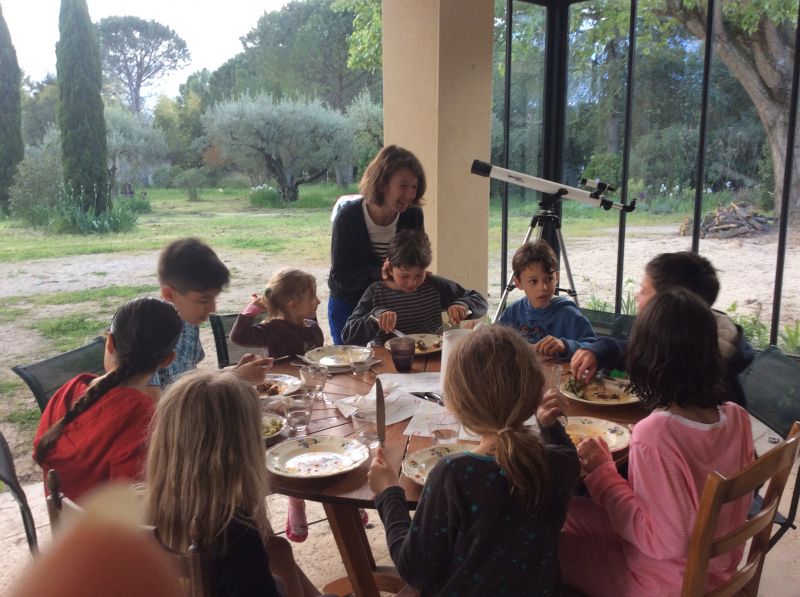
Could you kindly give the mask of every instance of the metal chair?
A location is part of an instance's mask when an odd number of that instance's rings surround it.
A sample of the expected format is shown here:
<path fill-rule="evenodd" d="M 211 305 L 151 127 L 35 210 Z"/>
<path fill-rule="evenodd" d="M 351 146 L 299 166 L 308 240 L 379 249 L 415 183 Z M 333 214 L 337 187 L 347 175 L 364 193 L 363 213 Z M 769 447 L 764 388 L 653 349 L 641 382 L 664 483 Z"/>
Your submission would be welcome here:
<path fill-rule="evenodd" d="M 782 438 L 787 438 L 794 421 L 800 420 L 800 364 L 784 355 L 773 345 L 758 354 L 751 365 L 739 376 L 747 402 L 747 408 L 750 414 L 762 422 Z M 800 481 L 795 479 L 789 510 L 786 514 L 778 513 L 775 520 L 778 529 L 769 541 L 769 550 L 773 547 L 789 529 L 796 529 L 795 522 L 800 494 Z M 758 494 L 753 508 L 757 507 L 762 497 Z"/>
<path fill-rule="evenodd" d="M 615 314 L 611 312 L 601 311 L 584 308 L 579 308 L 580 312 L 588 319 L 597 336 L 607 336 L 612 335 L 612 331 L 616 320 Z"/>
<path fill-rule="evenodd" d="M 682 597 L 741 595 L 756 597 L 765 558 L 769 548 L 771 529 L 782 493 L 800 447 L 800 423 L 795 422 L 786 440 L 728 479 L 717 473 L 711 473 L 706 480 L 690 542 L 682 590 Z M 727 504 L 754 493 L 755 489 L 768 482 L 766 494 L 758 513 L 737 528 L 720 536 L 716 528 L 722 508 Z M 752 538 L 745 563 L 721 586 L 710 592 L 705 592 L 709 560 L 744 545 Z"/>
<path fill-rule="evenodd" d="M 161 541 L 157 529 L 149 525 L 142 525 L 141 530 L 154 539 L 156 543 L 166 554 L 173 564 L 178 573 L 178 579 L 186 597 L 212 597 L 214 593 L 211 570 L 212 566 L 212 552 L 200 544 L 201 522 L 196 515 L 191 519 L 189 531 L 190 545 L 186 553 L 175 551 Z M 63 495 L 60 489 L 60 481 L 55 470 L 50 469 L 47 476 L 47 484 L 50 493 L 47 498 L 47 506 L 52 532 L 55 538 L 59 530 L 63 513 L 68 512 L 70 517 L 83 516 L 86 512 L 82 507 Z"/>
<path fill-rule="evenodd" d="M 28 365 L 15 366 L 11 369 L 24 380 L 32 392 L 42 413 L 52 395 L 66 382 L 77 375 L 83 373 L 93 373 L 99 375 L 104 373 L 103 359 L 105 341 L 103 337 L 97 337 L 86 345 L 59 355 Z"/>
<path fill-rule="evenodd" d="M 237 318 L 237 314 L 226 314 L 224 315 L 212 314 L 209 319 L 213 334 L 217 354 L 218 366 L 221 370 L 230 365 L 235 365 L 244 354 L 253 350 L 235 344 L 230 341 L 229 336 L 231 330 Z"/>
<path fill-rule="evenodd" d="M 0 479 L 6 486 L 11 494 L 19 505 L 27 541 L 32 555 L 38 554 L 38 544 L 35 526 L 30 508 L 24 491 L 20 485 L 17 477 L 12 455 L 5 437 L 0 432 Z"/>

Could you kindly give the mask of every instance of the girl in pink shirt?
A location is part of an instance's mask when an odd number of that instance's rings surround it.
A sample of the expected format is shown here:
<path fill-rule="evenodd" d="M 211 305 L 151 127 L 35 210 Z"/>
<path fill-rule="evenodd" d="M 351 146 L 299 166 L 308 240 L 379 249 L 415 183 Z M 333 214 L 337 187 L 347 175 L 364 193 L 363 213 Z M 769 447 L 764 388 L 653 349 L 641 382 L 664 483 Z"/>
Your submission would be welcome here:
<path fill-rule="evenodd" d="M 728 394 L 722 384 L 723 372 L 714 316 L 702 299 L 685 289 L 675 288 L 659 293 L 650 301 L 634 325 L 626 359 L 632 389 L 653 412 L 634 428 L 629 451 L 628 480 L 618 474 L 607 445 L 602 439 L 586 439 L 579 444 L 578 453 L 590 498 L 573 498 L 558 550 L 564 583 L 593 596 L 671 596 L 680 594 L 689 542 L 706 476 L 715 470 L 727 476 L 739 471 L 753 460 L 752 435 L 747 411 L 727 400 Z M 744 552 L 738 549 L 710 560 L 708 588 L 712 588 L 733 574 Z M 745 521 L 751 500 L 747 496 L 723 508 L 719 523 L 720 534 Z"/>

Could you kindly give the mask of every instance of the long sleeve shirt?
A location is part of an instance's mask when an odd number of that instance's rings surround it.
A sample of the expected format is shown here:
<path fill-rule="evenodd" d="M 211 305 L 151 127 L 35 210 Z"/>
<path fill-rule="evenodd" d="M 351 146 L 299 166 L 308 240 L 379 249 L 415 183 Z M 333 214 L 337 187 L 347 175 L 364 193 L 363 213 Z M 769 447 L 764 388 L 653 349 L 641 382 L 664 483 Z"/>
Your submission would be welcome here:
<path fill-rule="evenodd" d="M 396 329 L 406 334 L 423 333 L 435 333 L 442 324 L 441 313 L 452 305 L 459 304 L 472 311 L 471 318 L 480 318 L 485 314 L 488 306 L 485 298 L 476 291 L 465 289 L 455 282 L 435 275 L 428 275 L 423 283 L 412 292 L 391 289 L 383 282 L 375 282 L 367 289 L 342 330 L 342 337 L 346 343 L 364 345 L 373 340 L 383 343 L 390 336 L 380 331 L 379 327 L 369 316 L 379 316 L 383 311 L 394 311 L 397 315 Z"/>
<path fill-rule="evenodd" d="M 230 333 L 230 340 L 238 345 L 248 347 L 264 347 L 268 356 L 276 358 L 289 355 L 301 355 L 314 348 L 322 346 L 324 342 L 323 333 L 316 321 L 306 320 L 303 326 L 280 319 L 275 319 L 265 322 L 256 322 L 255 316 L 244 313 L 238 315 Z"/>
<path fill-rule="evenodd" d="M 422 595 L 557 595 L 557 547 L 568 504 L 578 480 L 579 468 L 575 449 L 561 426 L 557 425 L 542 431 L 550 474 L 550 492 L 541 509 L 535 514 L 526 513 L 512 492 L 503 471 L 492 457 L 469 453 L 446 456 L 430 471 L 412 521 L 402 488 L 395 486 L 387 489 L 376 498 L 376 505 L 385 527 L 390 554 L 402 578 L 412 586 L 422 589 Z"/>
<path fill-rule="evenodd" d="M 590 323 L 577 307 L 574 302 L 563 297 L 554 297 L 545 308 L 534 308 L 530 304 L 526 296 L 512 303 L 502 314 L 498 322 L 513 328 L 519 332 L 531 343 L 535 343 L 548 336 L 552 336 L 563 341 L 567 348 L 566 352 L 556 356 L 567 359 L 585 343 L 594 341 L 596 337 Z"/>

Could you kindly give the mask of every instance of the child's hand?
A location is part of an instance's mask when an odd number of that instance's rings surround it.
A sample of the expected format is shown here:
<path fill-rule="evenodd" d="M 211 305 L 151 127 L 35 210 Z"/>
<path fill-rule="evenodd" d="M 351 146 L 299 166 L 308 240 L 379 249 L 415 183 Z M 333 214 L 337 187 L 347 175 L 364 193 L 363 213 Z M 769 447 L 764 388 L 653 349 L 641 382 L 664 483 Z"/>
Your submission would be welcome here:
<path fill-rule="evenodd" d="M 268 307 L 261 296 L 254 293 L 251 296 L 251 302 L 249 307 L 254 308 L 258 308 L 262 312 L 267 311 Z"/>
<path fill-rule="evenodd" d="M 237 375 L 246 381 L 255 384 L 263 383 L 267 371 L 272 368 L 273 360 L 271 357 L 261 357 L 251 353 L 243 355 L 233 370 Z"/>
<path fill-rule="evenodd" d="M 399 476 L 393 471 L 388 463 L 385 459 L 385 453 L 383 448 L 377 448 L 368 472 L 368 480 L 370 487 L 377 496 L 389 487 L 394 486 L 399 484 Z"/>
<path fill-rule="evenodd" d="M 587 475 L 591 473 L 602 464 L 613 460 L 609 447 L 603 438 L 585 438 L 577 447 L 578 458 L 582 468 L 583 472 Z"/>
<path fill-rule="evenodd" d="M 534 349 L 537 353 L 550 356 L 564 353 L 567 349 L 565 343 L 561 340 L 552 336 L 547 336 L 533 345 Z"/>
<path fill-rule="evenodd" d="M 578 349 L 574 354 L 571 360 L 570 365 L 572 371 L 575 379 L 580 382 L 585 382 L 593 378 L 596 374 L 598 365 L 596 356 L 592 351 L 585 349 Z"/>
<path fill-rule="evenodd" d="M 564 407 L 564 402 L 565 398 L 555 388 L 551 388 L 546 391 L 542 400 L 537 410 L 536 416 L 540 426 L 544 428 L 554 425 L 559 417 L 565 414 Z"/>
<path fill-rule="evenodd" d="M 451 321 L 455 324 L 459 324 L 463 320 L 465 320 L 468 316 L 468 309 L 462 304 L 453 304 L 446 310 L 449 316 Z"/>
<path fill-rule="evenodd" d="M 395 328 L 397 320 L 397 314 L 392 311 L 384 311 L 377 316 L 379 328 L 384 332 L 389 332 Z"/>

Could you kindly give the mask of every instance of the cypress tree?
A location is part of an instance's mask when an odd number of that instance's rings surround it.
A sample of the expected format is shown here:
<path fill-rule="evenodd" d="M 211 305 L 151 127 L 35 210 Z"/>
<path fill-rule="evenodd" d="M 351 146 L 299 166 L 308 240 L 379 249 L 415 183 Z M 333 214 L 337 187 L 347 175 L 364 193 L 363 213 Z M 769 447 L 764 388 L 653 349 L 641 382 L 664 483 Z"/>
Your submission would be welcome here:
<path fill-rule="evenodd" d="M 15 50 L 12 44 L 10 34 L 0 8 L 0 210 L 5 214 L 9 214 L 9 191 L 18 163 L 23 159 L 24 149 L 21 126 L 20 70 L 18 64 Z"/>
<path fill-rule="evenodd" d="M 98 215 L 108 208 L 107 156 L 106 131 L 101 94 L 102 75 L 99 45 L 95 28 L 90 19 L 86 0 L 61 0 L 59 23 L 60 37 L 56 47 L 57 67 L 57 76 L 59 84 L 58 121 L 61 134 L 62 158 L 65 186 L 70 198 L 86 210 L 93 206 Z"/>

